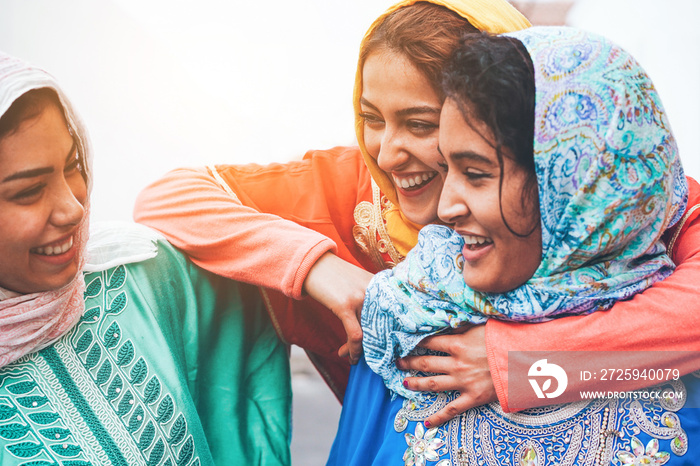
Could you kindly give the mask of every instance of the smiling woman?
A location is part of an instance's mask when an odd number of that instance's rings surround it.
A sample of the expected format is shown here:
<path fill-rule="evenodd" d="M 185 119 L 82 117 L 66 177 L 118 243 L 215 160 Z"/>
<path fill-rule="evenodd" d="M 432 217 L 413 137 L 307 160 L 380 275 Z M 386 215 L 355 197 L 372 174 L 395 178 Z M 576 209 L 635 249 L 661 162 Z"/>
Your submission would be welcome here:
<path fill-rule="evenodd" d="M 133 224 L 97 225 L 88 241 L 88 218 L 93 156 L 84 126 L 65 95 L 49 74 L 0 52 L 0 338 L 0 466 L 61 463 L 126 465 L 149 464 L 211 465 L 216 464 L 289 464 L 289 417 L 291 400 L 287 352 L 277 338 L 256 291 L 208 274 L 195 267 L 153 230 Z"/>
<path fill-rule="evenodd" d="M 75 277 L 81 266 L 77 237 L 87 211 L 87 184 L 76 142 L 70 133 L 56 93 L 49 89 L 39 89 L 25 94 L 14 102 L 8 111 L 0 119 L 0 208 L 0 254 L 3 258 L 0 268 L 0 287 L 22 293 L 34 293 L 62 287 Z"/>

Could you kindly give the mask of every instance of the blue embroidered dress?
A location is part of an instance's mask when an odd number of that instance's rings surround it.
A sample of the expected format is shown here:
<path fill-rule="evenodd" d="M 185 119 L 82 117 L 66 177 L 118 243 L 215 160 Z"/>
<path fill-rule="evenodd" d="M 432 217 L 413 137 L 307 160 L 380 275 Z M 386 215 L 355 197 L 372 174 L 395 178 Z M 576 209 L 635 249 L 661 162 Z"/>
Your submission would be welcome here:
<path fill-rule="evenodd" d="M 463 239 L 445 226 L 428 226 L 421 231 L 418 245 L 397 268 L 378 274 L 369 286 L 362 316 L 365 357 L 353 368 L 329 465 L 511 465 L 694 464 L 700 457 L 697 445 L 700 429 L 698 377 L 691 375 L 664 383 L 662 388 L 675 392 L 678 398 L 651 399 L 642 397 L 599 399 L 504 414 L 497 402 L 470 410 L 438 428 L 425 429 L 421 422 L 455 398 L 455 393 L 418 394 L 405 389 L 401 383 L 405 375 L 394 366 L 395 359 L 422 350 L 415 345 L 427 336 L 467 323 L 478 324 L 489 318 L 535 321 L 608 309 L 616 300 L 628 298 L 669 275 L 674 268 L 659 237 L 680 219 L 685 207 L 687 190 L 675 142 L 653 84 L 631 56 L 602 37 L 567 28 L 532 28 L 509 35 L 522 41 L 530 54 L 535 68 L 536 95 L 534 152 L 542 223 L 542 263 L 527 283 L 504 294 L 477 293 L 465 286 L 461 273 Z"/>

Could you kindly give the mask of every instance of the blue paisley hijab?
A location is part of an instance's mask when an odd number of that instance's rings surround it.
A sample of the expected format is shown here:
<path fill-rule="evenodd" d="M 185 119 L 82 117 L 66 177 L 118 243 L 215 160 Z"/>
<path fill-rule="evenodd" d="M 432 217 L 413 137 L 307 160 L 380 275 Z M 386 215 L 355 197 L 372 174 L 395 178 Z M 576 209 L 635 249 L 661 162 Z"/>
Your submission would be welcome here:
<path fill-rule="evenodd" d="M 687 202 L 687 187 L 673 134 L 653 83 L 638 63 L 628 53 L 601 36 L 566 27 L 535 27 L 506 35 L 522 40 L 534 63 L 536 90 L 534 156 L 541 214 L 542 262 L 531 279 L 516 289 L 501 294 L 481 293 L 469 289 L 462 278 L 462 237 L 447 227 L 432 224 L 420 231 L 418 244 L 396 268 L 378 273 L 368 288 L 362 313 L 363 343 L 366 360 L 394 394 L 414 399 L 421 395 L 403 388 L 403 375 L 395 366 L 395 358 L 407 356 L 424 337 L 465 324 L 483 324 L 488 318 L 535 322 L 566 315 L 585 314 L 609 308 L 618 300 L 626 299 L 670 275 L 674 267 L 660 236 L 681 218 Z"/>

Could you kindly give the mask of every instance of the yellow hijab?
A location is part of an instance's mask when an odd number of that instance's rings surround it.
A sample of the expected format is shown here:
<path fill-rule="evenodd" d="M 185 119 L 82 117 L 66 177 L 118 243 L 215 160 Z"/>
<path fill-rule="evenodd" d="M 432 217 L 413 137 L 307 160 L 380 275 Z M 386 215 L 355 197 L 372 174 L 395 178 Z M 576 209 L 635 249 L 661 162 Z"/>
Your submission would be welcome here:
<path fill-rule="evenodd" d="M 366 164 L 372 177 L 384 195 L 392 202 L 393 206 L 384 212 L 384 217 L 387 231 L 397 251 L 404 256 L 417 242 L 418 232 L 422 226 L 411 222 L 405 218 L 400 210 L 394 185 L 387 174 L 379 168 L 375 159 L 369 155 L 364 143 L 364 129 L 363 120 L 358 116 L 361 112 L 360 103 L 362 88 L 362 64 L 358 63 L 355 82 L 353 100 L 355 114 L 355 124 L 357 139 Z M 532 26 L 527 19 L 505 0 L 430 0 L 429 3 L 443 6 L 455 12 L 464 18 L 472 25 L 480 30 L 496 34 L 520 30 Z M 362 40 L 360 49 L 363 50 L 368 40 L 377 28 L 385 19 L 389 15 L 400 8 L 425 0 L 405 0 L 397 3 L 391 7 L 372 24 Z"/>

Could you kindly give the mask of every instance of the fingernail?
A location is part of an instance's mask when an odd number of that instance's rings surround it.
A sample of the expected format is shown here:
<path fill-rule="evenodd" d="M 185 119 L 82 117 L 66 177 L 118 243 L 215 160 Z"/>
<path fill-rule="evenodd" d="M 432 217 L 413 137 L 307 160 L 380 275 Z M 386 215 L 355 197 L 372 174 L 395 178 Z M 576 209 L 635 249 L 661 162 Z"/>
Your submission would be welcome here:
<path fill-rule="evenodd" d="M 425 421 L 424 422 L 425 427 L 428 427 L 428 429 L 431 425 L 431 423 L 427 420 Z"/>
<path fill-rule="evenodd" d="M 403 383 L 404 387 L 408 388 L 408 384 L 407 380 L 404 380 Z"/>

